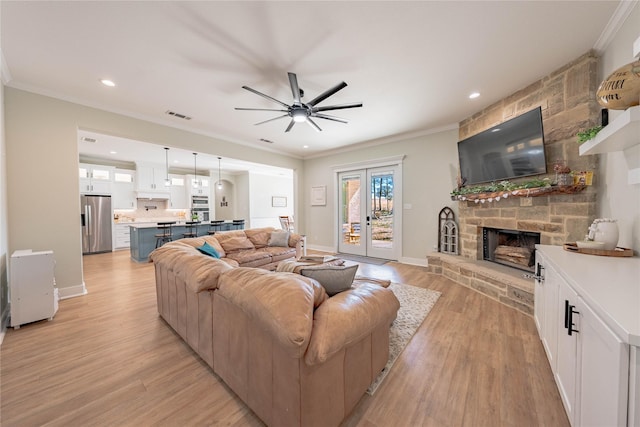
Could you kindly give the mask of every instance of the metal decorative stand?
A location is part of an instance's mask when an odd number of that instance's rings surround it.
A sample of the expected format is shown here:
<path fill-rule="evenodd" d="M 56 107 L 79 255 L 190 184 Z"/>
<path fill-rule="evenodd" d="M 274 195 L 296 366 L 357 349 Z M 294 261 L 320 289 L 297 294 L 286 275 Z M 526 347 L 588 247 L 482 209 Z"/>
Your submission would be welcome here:
<path fill-rule="evenodd" d="M 439 214 L 438 245 L 438 252 L 457 255 L 458 254 L 459 238 L 458 227 L 455 221 L 455 213 L 448 207 L 444 207 Z"/>

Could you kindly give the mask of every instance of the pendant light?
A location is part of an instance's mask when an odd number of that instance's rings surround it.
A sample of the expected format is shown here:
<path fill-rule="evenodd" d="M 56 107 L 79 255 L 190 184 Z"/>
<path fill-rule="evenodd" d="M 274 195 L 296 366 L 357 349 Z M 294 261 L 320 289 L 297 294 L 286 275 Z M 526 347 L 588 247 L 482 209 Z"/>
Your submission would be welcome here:
<path fill-rule="evenodd" d="M 217 184 L 217 186 L 218 190 L 222 190 L 223 187 L 221 179 L 221 157 L 218 157 L 219 164 L 219 168 L 218 172 L 219 178 Z"/>
<path fill-rule="evenodd" d="M 197 157 L 197 153 L 193 152 L 194 158 L 194 174 L 193 187 L 196 188 L 198 187 L 197 173 L 196 164 Z"/>
<path fill-rule="evenodd" d="M 169 171 L 168 160 L 168 156 L 169 148 L 167 147 L 165 147 L 166 161 L 166 176 L 164 185 L 168 188 L 171 184 L 171 180 L 170 182 L 168 171 Z"/>

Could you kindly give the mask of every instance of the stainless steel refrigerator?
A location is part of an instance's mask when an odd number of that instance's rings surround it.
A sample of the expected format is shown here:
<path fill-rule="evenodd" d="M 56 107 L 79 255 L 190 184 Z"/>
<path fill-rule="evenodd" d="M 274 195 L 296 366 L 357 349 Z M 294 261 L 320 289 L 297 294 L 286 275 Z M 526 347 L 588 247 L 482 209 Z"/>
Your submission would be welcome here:
<path fill-rule="evenodd" d="M 83 254 L 91 254 L 112 251 L 112 221 L 111 196 L 81 195 L 81 214 L 82 236 L 82 250 Z"/>

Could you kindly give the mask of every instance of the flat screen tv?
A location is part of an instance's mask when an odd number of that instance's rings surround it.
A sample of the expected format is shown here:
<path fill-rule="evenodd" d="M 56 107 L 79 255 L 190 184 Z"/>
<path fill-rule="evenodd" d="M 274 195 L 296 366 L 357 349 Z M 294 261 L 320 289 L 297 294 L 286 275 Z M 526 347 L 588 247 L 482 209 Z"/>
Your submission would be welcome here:
<path fill-rule="evenodd" d="M 468 138 L 458 142 L 458 150 L 460 165 L 460 174 L 467 184 L 473 184 L 505 180 L 520 177 L 542 174 L 547 172 L 545 157 L 544 138 L 541 107 L 530 111 Z"/>

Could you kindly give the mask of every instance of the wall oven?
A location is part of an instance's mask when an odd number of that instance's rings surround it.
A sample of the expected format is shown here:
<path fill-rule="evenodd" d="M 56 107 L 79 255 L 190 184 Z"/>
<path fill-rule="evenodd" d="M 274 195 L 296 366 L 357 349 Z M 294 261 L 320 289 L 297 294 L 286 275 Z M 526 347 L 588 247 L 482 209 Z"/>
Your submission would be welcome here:
<path fill-rule="evenodd" d="M 209 201 L 207 196 L 191 196 L 191 206 L 192 220 L 193 216 L 197 216 L 197 220 L 202 222 L 210 220 L 209 213 Z"/>

